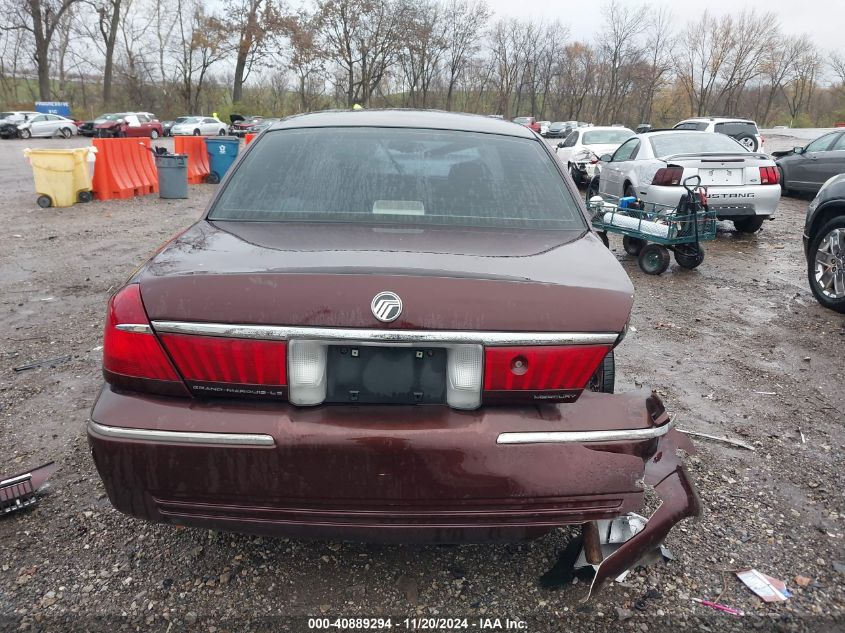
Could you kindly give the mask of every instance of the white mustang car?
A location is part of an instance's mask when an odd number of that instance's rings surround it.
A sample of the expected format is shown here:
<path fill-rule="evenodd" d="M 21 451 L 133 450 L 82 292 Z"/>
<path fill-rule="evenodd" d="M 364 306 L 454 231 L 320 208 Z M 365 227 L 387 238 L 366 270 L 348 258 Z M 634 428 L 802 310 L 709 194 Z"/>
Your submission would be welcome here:
<path fill-rule="evenodd" d="M 634 196 L 648 203 L 676 206 L 685 190 L 681 184 L 688 177 L 698 175 L 706 188 L 710 209 L 715 211 L 719 220 L 731 220 L 738 232 L 751 233 L 758 231 L 764 220 L 772 218 L 778 205 L 780 197 L 779 175 L 775 162 L 765 154 L 750 152 L 732 138 L 721 134 L 693 131 L 661 131 L 637 135 L 624 143 L 612 154 L 601 155 L 601 174 L 589 183 L 586 200 L 597 194 L 610 201 L 626 196 Z"/>
<path fill-rule="evenodd" d="M 558 143 L 556 151 L 559 160 L 566 163 L 574 182 L 578 185 L 589 182 L 600 170 L 598 165 L 600 156 L 607 153 L 612 153 L 624 142 L 636 134 L 629 128 L 617 127 L 587 127 L 575 129 L 562 142 Z"/>

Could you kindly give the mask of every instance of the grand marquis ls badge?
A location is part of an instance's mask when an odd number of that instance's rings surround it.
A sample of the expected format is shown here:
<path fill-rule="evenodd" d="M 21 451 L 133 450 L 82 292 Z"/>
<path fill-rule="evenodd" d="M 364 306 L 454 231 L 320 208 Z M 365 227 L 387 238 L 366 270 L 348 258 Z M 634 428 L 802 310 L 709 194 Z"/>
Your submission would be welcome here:
<path fill-rule="evenodd" d="M 385 323 L 394 321 L 399 317 L 402 311 L 403 304 L 399 296 L 391 291 L 384 291 L 377 294 L 373 299 L 371 303 L 371 310 L 376 319 Z"/>

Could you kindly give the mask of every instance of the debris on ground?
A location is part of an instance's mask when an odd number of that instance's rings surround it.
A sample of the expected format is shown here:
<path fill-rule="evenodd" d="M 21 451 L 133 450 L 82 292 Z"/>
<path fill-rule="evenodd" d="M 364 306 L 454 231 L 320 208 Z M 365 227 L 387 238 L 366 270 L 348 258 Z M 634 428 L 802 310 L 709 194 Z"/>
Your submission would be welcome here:
<path fill-rule="evenodd" d="M 50 461 L 32 470 L 0 480 L 0 517 L 8 515 L 12 513 L 32 506 L 37 503 L 36 492 L 43 487 L 47 480 L 57 468 L 55 462 Z"/>
<path fill-rule="evenodd" d="M 692 598 L 693 601 L 707 607 L 733 615 L 740 616 L 744 616 L 744 611 L 730 607 L 719 603 L 697 598 Z"/>
<path fill-rule="evenodd" d="M 18 372 L 37 368 L 48 367 L 52 367 L 69 362 L 73 356 L 69 354 L 62 356 L 34 361 L 20 366 L 13 367 L 13 371 Z"/>
<path fill-rule="evenodd" d="M 737 577 L 750 589 L 759 597 L 766 602 L 772 602 L 785 601 L 793 595 L 788 591 L 784 582 L 762 573 L 757 570 L 752 568 L 735 572 Z"/>
<path fill-rule="evenodd" d="M 811 578 L 802 575 L 798 575 L 794 577 L 794 582 L 801 587 L 805 587 L 811 584 L 812 580 Z"/>
<path fill-rule="evenodd" d="M 755 448 L 748 444 L 739 440 L 734 439 L 722 436 L 718 436 L 704 433 L 681 429 L 676 429 L 681 433 L 688 435 L 712 440 L 726 443 L 740 447 L 750 451 L 755 451 Z"/>

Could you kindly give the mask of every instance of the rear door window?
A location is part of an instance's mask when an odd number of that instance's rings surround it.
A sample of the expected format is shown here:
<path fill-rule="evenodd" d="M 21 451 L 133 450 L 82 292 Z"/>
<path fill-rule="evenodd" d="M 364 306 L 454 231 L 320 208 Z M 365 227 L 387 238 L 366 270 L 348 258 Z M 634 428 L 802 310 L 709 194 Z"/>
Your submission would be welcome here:
<path fill-rule="evenodd" d="M 841 151 L 845 150 L 845 134 L 840 134 L 838 138 L 831 148 L 831 151 Z"/>
<path fill-rule="evenodd" d="M 587 225 L 555 162 L 539 141 L 504 135 L 406 128 L 340 127 L 277 130 L 263 135 L 241 162 L 208 215 L 208 220 L 230 220 L 358 223 L 583 230 Z"/>

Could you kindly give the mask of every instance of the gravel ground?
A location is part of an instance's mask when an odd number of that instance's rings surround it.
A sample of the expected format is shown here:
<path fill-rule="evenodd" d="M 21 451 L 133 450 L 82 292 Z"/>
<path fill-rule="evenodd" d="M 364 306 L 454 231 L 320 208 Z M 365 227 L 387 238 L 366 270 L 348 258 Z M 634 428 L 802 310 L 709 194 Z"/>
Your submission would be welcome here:
<path fill-rule="evenodd" d="M 845 408 L 845 317 L 819 308 L 807 286 L 800 236 L 807 199 L 783 199 L 776 218 L 754 236 L 739 235 L 725 222 L 698 271 L 672 268 L 659 278 L 644 276 L 614 238 L 610 244 L 633 280 L 636 293 L 631 332 L 617 352 L 619 389 L 655 385 L 681 428 L 738 438 L 754 446 L 754 452 L 708 441 L 695 441 L 698 451 L 688 464 L 706 508 L 702 519 L 676 527 L 666 542 L 676 559 L 637 571 L 583 605 L 584 583 L 552 591 L 539 589 L 536 579 L 552 565 L 571 533 L 563 528 L 535 541 L 505 545 L 442 547 L 381 546 L 259 538 L 142 523 L 111 510 L 90 458 L 83 429 L 100 383 L 101 327 L 107 297 L 161 242 L 199 216 L 213 187 L 192 186 L 189 201 L 164 201 L 153 197 L 51 210 L 37 209 L 20 141 L 0 142 L 0 182 L 7 199 L 0 212 L 0 426 L 4 456 L 0 475 L 9 475 L 51 459 L 61 466 L 37 508 L 0 520 L 0 630 L 75 630 L 202 631 L 308 630 L 307 616 L 394 616 L 394 624 L 407 617 L 469 617 L 469 629 L 482 629 L 480 618 L 511 618 L 530 631 L 587 630 L 660 631 L 845 630 L 845 467 L 843 463 Z M 749 566 L 786 581 L 794 596 L 785 603 L 764 604 L 735 578 L 731 571 Z M 691 598 L 710 598 L 746 611 L 746 618 L 735 618 L 695 604 Z M 12 366 L 67 354 L 73 359 L 55 367 L 14 373 Z M 27 141 L 28 146 L 79 145 L 73 141 Z M 777 141 L 789 148 L 795 140 L 779 129 Z"/>

